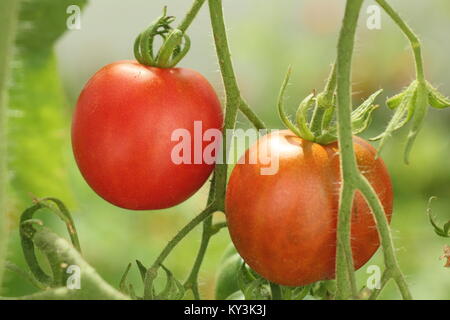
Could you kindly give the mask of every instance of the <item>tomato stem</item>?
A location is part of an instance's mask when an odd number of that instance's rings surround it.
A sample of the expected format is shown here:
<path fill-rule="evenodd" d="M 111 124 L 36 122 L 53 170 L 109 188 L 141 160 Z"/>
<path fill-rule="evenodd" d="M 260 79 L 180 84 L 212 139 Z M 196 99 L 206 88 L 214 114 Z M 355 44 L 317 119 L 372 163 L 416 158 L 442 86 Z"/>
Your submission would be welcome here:
<path fill-rule="evenodd" d="M 205 0 L 195 0 L 192 6 L 177 29 L 172 29 L 171 24 L 175 18 L 167 15 L 167 8 L 164 6 L 163 15 L 154 22 L 143 32 L 136 38 L 134 45 L 134 54 L 138 62 L 145 65 L 161 68 L 173 68 L 181 61 L 190 49 L 190 40 L 186 33 L 186 31 L 197 15 Z M 153 46 L 154 38 L 158 36 L 162 37 L 163 42 L 156 56 L 153 52 Z"/>
<path fill-rule="evenodd" d="M 183 32 L 184 34 L 191 24 L 196 17 L 199 11 L 205 2 L 207 0 L 195 0 L 192 5 L 190 9 L 182 21 L 179 25 L 177 29 Z"/>
<path fill-rule="evenodd" d="M 235 128 L 238 110 L 242 100 L 240 92 L 232 63 L 225 25 L 221 0 L 209 0 L 209 5 L 211 22 L 216 51 L 224 85 L 226 98 L 225 105 L 225 116 L 222 140 L 222 146 L 221 163 L 217 164 L 215 169 L 216 185 L 216 189 L 215 193 L 218 210 L 224 211 L 224 204 L 227 176 L 227 168 L 228 168 L 226 156 L 229 148 L 226 132 Z"/>
<path fill-rule="evenodd" d="M 237 117 L 237 111 L 240 110 L 250 121 L 257 129 L 266 129 L 265 124 L 248 105 L 241 96 L 232 64 L 230 50 L 228 45 L 222 8 L 222 4 L 220 0 L 210 0 L 209 3 L 211 21 L 216 48 L 218 59 L 225 88 L 226 96 L 225 118 L 223 140 L 223 155 L 226 155 L 228 146 L 225 133 L 227 129 L 234 129 Z M 208 216 L 203 223 L 202 239 L 198 253 L 191 271 L 187 279 L 184 284 L 186 290 L 190 289 L 193 293 L 195 299 L 200 299 L 198 287 L 198 275 L 211 237 L 227 224 L 220 224 L 218 229 L 214 229 L 212 223 L 212 216 Z M 218 207 L 218 211 L 224 211 L 224 202 L 226 186 L 227 168 L 227 163 L 225 158 L 222 164 L 217 164 L 213 179 L 210 188 L 208 203 L 216 203 Z"/>
<path fill-rule="evenodd" d="M 259 116 L 254 112 L 243 98 L 241 98 L 241 102 L 239 106 L 239 109 L 242 113 L 253 125 L 256 129 L 261 130 L 265 129 L 267 128 L 265 124 Z"/>
<path fill-rule="evenodd" d="M 211 183 L 207 208 L 185 226 L 166 246 L 149 269 L 144 280 L 144 299 L 148 299 L 152 298 L 153 277 L 165 259 L 182 239 L 193 229 L 200 223 L 203 222 L 202 238 L 199 250 L 190 274 L 184 284 L 185 289 L 192 291 L 195 299 L 200 299 L 198 287 L 198 274 L 206 252 L 210 239 L 215 233 L 212 227 L 212 213 L 218 211 L 224 212 L 224 206 L 228 167 L 226 159 L 222 159 L 221 163 L 216 165 L 214 173 L 214 177 Z M 241 96 L 231 59 L 230 49 L 229 49 L 224 20 L 221 0 L 209 0 L 211 22 L 218 59 L 225 89 L 226 97 L 225 115 L 222 146 L 223 146 L 222 157 L 228 154 L 228 144 L 226 140 L 226 130 L 235 128 L 238 110 L 241 110 L 257 129 L 266 129 L 263 121 L 258 117 Z M 201 1 L 196 1 L 190 11 L 196 14 L 201 6 Z M 190 23 L 187 19 L 181 26 L 187 27 Z"/>
<path fill-rule="evenodd" d="M 167 257 L 181 240 L 191 231 L 199 224 L 210 216 L 217 210 L 214 204 L 212 204 L 204 209 L 204 210 L 186 225 L 171 239 L 157 258 L 152 265 L 147 271 L 144 281 L 144 299 L 151 299 L 153 293 L 153 289 L 152 282 L 148 281 L 152 274 L 156 274 L 159 268 L 164 261 Z"/>
<path fill-rule="evenodd" d="M 209 215 L 203 222 L 203 226 L 201 242 L 194 264 L 184 284 L 184 288 L 187 290 L 191 290 L 196 300 L 200 300 L 200 295 L 198 287 L 198 277 L 200 269 L 202 264 L 211 238 L 214 234 L 212 228 L 212 224 L 213 216 Z M 215 198 L 215 177 L 214 175 L 211 181 L 207 204 L 209 205 L 213 203 Z"/>
<path fill-rule="evenodd" d="M 337 62 L 337 104 L 338 140 L 340 151 L 342 183 L 337 228 L 337 243 L 336 266 L 337 288 L 336 299 L 347 299 L 350 295 L 357 296 L 354 284 L 354 269 L 351 246 L 351 209 L 353 201 L 354 191 L 360 190 L 371 208 L 375 217 L 384 255 L 387 274 L 392 276 L 396 282 L 404 299 L 411 299 L 411 295 L 405 280 L 399 268 L 389 227 L 381 202 L 370 184 L 359 171 L 356 162 L 353 145 L 351 119 L 351 64 L 357 23 L 363 0 L 348 0 L 346 6 L 343 25 L 339 36 Z"/>
<path fill-rule="evenodd" d="M 356 185 L 363 195 L 371 208 L 376 220 L 377 226 L 381 241 L 386 267 L 386 281 L 393 277 L 400 291 L 403 298 L 410 300 L 412 297 L 405 279 L 399 267 L 389 226 L 383 207 L 380 201 L 372 187 L 365 177 L 361 173 L 357 180 Z"/>
<path fill-rule="evenodd" d="M 417 95 L 415 106 L 413 123 L 408 135 L 407 141 L 405 149 L 404 160 L 407 165 L 409 162 L 409 155 L 416 137 L 422 127 L 428 108 L 428 91 L 425 77 L 422 54 L 421 44 L 419 38 L 403 19 L 400 16 L 385 0 L 376 0 L 376 1 L 397 25 L 408 39 L 414 56 L 415 64 L 416 77 L 418 84 L 416 93 Z"/>
<path fill-rule="evenodd" d="M 351 122 L 351 64 L 354 46 L 354 41 L 357 23 L 363 0 L 355 0 L 353 1 L 347 1 L 343 24 L 340 34 L 338 43 L 337 66 L 337 102 L 338 140 L 340 152 L 340 161 L 342 181 L 337 227 L 337 240 L 336 271 L 337 289 L 336 298 L 341 299 L 347 299 L 350 295 L 354 297 L 357 295 L 356 290 L 353 284 L 355 283 L 354 268 L 350 239 L 351 235 L 351 209 L 354 192 L 354 175 L 357 170 L 357 166 L 354 152 Z"/>

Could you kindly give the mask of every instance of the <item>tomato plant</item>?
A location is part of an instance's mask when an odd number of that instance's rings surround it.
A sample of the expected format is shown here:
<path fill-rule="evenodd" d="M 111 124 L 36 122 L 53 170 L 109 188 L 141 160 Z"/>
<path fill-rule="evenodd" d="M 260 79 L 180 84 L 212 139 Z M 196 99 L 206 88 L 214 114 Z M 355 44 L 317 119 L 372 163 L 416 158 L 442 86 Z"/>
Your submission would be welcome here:
<path fill-rule="evenodd" d="M 117 290 L 105 282 L 83 258 L 74 221 L 63 202 L 55 198 L 33 199 L 33 205 L 22 213 L 19 226 L 22 249 L 31 274 L 0 258 L 0 274 L 5 267 L 23 276 L 42 291 L 20 299 L 134 299 L 139 300 L 182 299 L 189 290 L 195 299 L 200 299 L 199 274 L 211 238 L 223 228 L 228 228 L 235 247 L 231 246 L 222 260 L 215 292 L 218 299 L 376 299 L 389 280 L 394 280 L 403 299 L 412 299 L 411 292 L 399 265 L 389 225 L 393 207 L 393 193 L 388 171 L 378 154 L 393 133 L 408 123 L 412 124 L 407 139 L 405 157 L 406 161 L 425 118 L 428 106 L 440 109 L 450 107 L 450 101 L 426 81 L 420 43 L 416 35 L 386 0 L 375 0 L 408 38 L 414 56 L 416 79 L 403 91 L 387 100 L 386 105 L 395 112 L 384 132 L 371 140 L 381 140 L 376 151 L 367 141 L 355 136 L 369 127 L 372 112 L 379 106 L 373 103 L 382 90 L 377 91 L 359 106 L 353 107 L 351 95 L 351 70 L 356 30 L 363 0 L 346 1 L 343 23 L 337 44 L 337 56 L 324 90 L 318 94 L 315 90 L 299 104 L 294 122 L 284 113 L 283 100 L 290 73 L 285 78 L 278 101 L 278 114 L 288 130 L 276 131 L 260 138 L 235 167 L 228 182 L 229 133 L 235 134 L 238 112 L 242 112 L 256 129 L 267 129 L 263 121 L 255 114 L 241 94 L 232 63 L 221 0 L 208 0 L 213 37 L 225 92 L 225 113 L 224 117 L 218 99 L 209 82 L 196 71 L 175 67 L 188 52 L 191 42 L 186 32 L 206 0 L 195 0 L 185 17 L 176 28 L 171 27 L 175 19 L 165 13 L 134 39 L 135 61 L 121 61 L 105 66 L 92 77 L 81 92 L 73 117 L 72 144 L 76 161 L 85 180 L 101 197 L 120 207 L 137 210 L 166 208 L 184 201 L 203 185 L 214 170 L 206 206 L 171 239 L 148 267 L 136 260 L 143 287 L 141 295 L 127 279 L 132 263 L 128 264 Z M 174 248 L 200 223 L 203 227 L 198 253 L 184 282 L 179 281 L 165 263 Z M 381 245 L 385 267 L 377 287 L 358 290 L 354 271 L 364 265 Z M 34 215 L 41 210 L 55 213 L 66 225 L 71 243 L 52 232 Z M 221 137 L 220 161 L 206 161 L 202 151 L 212 143 L 204 136 L 209 129 L 219 130 Z M 82 275 L 78 290 L 72 290 L 68 274 L 77 268 Z M 430 222 L 440 236 L 447 237 L 450 223 L 440 227 L 430 216 Z M 176 147 L 186 132 L 189 137 L 189 154 Z M 48 259 L 49 274 L 40 267 L 36 248 Z M 0 175 L 7 176 L 7 156 L 0 158 Z M 156 286 L 159 271 L 165 272 L 165 287 Z M 214 222 L 213 213 L 225 213 L 227 221 Z M 173 158 L 176 150 L 183 152 L 181 163 Z M 0 190 L 0 204 L 7 200 L 5 190 Z M 11 21 L 19 16 L 12 10 L 2 10 L 11 15 Z M 154 41 L 158 36 L 162 41 L 157 53 Z M 0 237 L 0 247 L 6 248 L 6 237 Z M 0 105 L 0 112 L 6 114 L 7 109 Z M 5 230 L 2 214 L 0 229 Z M 14 0 L 8 0 L 8 5 L 12 7 Z M 447 246 L 443 258 L 448 258 Z"/>
<path fill-rule="evenodd" d="M 286 130 L 264 136 L 246 152 L 244 163 L 235 165 L 229 181 L 226 199 L 226 213 L 230 234 L 237 250 L 251 268 L 270 281 L 289 286 L 303 286 L 319 280 L 334 278 L 336 243 L 336 224 L 341 181 L 339 169 L 339 150 L 336 143 L 321 145 L 301 139 L 290 131 Z M 379 246 L 378 235 L 371 211 L 361 194 L 357 194 L 353 202 L 352 217 L 352 246 L 356 269 L 360 268 L 374 253 Z M 376 153 L 375 149 L 363 139 L 354 137 L 354 147 L 359 167 L 379 196 L 389 219 L 392 211 L 393 194 L 389 175 L 381 158 L 375 159 Z M 261 175 L 260 169 L 268 165 L 260 162 L 253 164 L 248 161 L 264 148 L 269 148 L 267 152 L 279 158 L 279 171 L 272 175 Z"/>
<path fill-rule="evenodd" d="M 214 168 L 214 163 L 206 163 L 202 157 L 200 162 L 196 162 L 192 153 L 190 163 L 175 163 L 172 157 L 172 151 L 178 142 L 171 136 L 176 129 L 186 129 L 192 137 L 190 143 L 194 151 L 194 134 L 202 136 L 205 131 L 212 128 L 221 129 L 223 118 L 220 103 L 214 90 L 205 78 L 196 71 L 182 68 L 169 68 L 165 69 L 146 66 L 134 61 L 120 61 L 106 66 L 97 72 L 88 82 L 81 93 L 73 116 L 72 135 L 72 143 L 74 155 L 82 175 L 95 192 L 111 203 L 124 208 L 138 210 L 159 209 L 173 206 L 187 199 L 202 186 Z M 193 124 L 197 121 L 201 124 L 201 128 L 195 129 Z M 211 142 L 203 141 L 203 148 Z M 202 130 L 198 134 L 193 130 Z"/>

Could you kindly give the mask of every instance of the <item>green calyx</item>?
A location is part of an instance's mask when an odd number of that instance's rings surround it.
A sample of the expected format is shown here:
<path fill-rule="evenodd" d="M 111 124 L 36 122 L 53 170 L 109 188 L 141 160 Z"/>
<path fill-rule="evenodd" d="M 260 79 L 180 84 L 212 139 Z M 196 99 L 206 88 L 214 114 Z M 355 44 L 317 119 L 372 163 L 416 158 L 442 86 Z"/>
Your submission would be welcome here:
<path fill-rule="evenodd" d="M 407 164 L 409 161 L 409 155 L 415 140 L 421 128 L 428 110 L 428 106 L 439 109 L 450 107 L 450 100 L 444 96 L 427 81 L 422 81 L 414 80 L 409 86 L 400 93 L 392 97 L 387 99 L 386 103 L 389 108 L 395 111 L 384 132 L 370 140 L 380 140 L 378 148 L 379 153 L 384 146 L 387 139 L 391 136 L 393 132 L 398 130 L 411 121 L 412 123 L 408 136 L 405 151 L 404 160 Z"/>
<path fill-rule="evenodd" d="M 166 6 L 163 11 L 163 15 L 151 24 L 148 28 L 138 35 L 134 44 L 134 54 L 137 61 L 142 64 L 154 67 L 163 68 L 172 68 L 176 66 L 187 53 L 190 48 L 190 39 L 182 30 L 171 28 L 171 23 L 175 21 L 175 17 L 166 15 Z M 157 53 L 154 52 L 154 39 L 159 36 L 163 39 L 163 43 Z"/>
<path fill-rule="evenodd" d="M 337 140 L 337 126 L 336 121 L 333 121 L 336 107 L 335 95 L 336 85 L 336 70 L 334 65 L 324 91 L 318 94 L 312 93 L 301 102 L 297 110 L 295 124 L 290 120 L 285 111 L 283 102 L 286 89 L 291 73 L 291 68 L 289 68 L 280 91 L 278 102 L 278 112 L 281 119 L 287 128 L 303 139 L 325 145 L 333 142 Z M 351 115 L 352 134 L 357 134 L 361 133 L 370 125 L 372 112 L 379 106 L 373 104 L 375 100 L 383 90 L 379 90 L 372 95 L 358 107 L 354 109 Z M 309 113 L 313 114 L 309 120 L 308 117 Z"/>

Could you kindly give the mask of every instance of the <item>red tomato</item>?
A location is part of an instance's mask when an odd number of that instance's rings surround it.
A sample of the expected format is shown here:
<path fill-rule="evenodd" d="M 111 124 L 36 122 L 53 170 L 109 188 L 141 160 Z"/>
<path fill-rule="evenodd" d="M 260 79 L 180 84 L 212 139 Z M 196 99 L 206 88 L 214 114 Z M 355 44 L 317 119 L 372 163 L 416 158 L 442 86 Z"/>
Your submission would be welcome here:
<path fill-rule="evenodd" d="M 184 128 L 192 135 L 191 147 L 194 151 L 194 121 L 201 121 L 201 136 L 208 129 L 221 130 L 223 119 L 220 103 L 214 90 L 205 78 L 193 70 L 178 68 L 162 69 L 145 66 L 133 61 L 120 61 L 106 66 L 97 72 L 88 82 L 81 93 L 74 113 L 72 129 L 72 143 L 74 155 L 80 171 L 87 182 L 96 193 L 114 205 L 124 208 L 138 210 L 159 209 L 173 206 L 187 199 L 203 185 L 213 170 L 214 163 L 207 163 L 201 158 L 200 162 L 176 164 L 171 157 L 172 150 L 180 141 L 170 141 L 174 130 Z M 212 142 L 200 140 L 202 149 Z"/>
<path fill-rule="evenodd" d="M 230 235 L 239 253 L 250 267 L 266 279 L 279 284 L 290 286 L 301 286 L 321 280 L 335 278 L 336 228 L 340 186 L 339 153 L 337 143 L 322 145 L 300 139 L 291 132 L 286 130 L 266 135 L 248 150 L 241 161 L 247 160 L 234 168 L 229 181 L 226 198 L 226 213 Z M 355 268 L 360 268 L 370 259 L 379 246 L 379 240 L 373 215 L 362 195 L 357 193 L 353 202 L 352 223 L 352 244 Z M 354 146 L 359 168 L 379 195 L 389 221 L 392 213 L 393 193 L 389 175 L 381 158 L 375 159 L 376 151 L 372 146 L 361 138 L 354 137 Z M 264 154 L 268 151 L 279 156 L 279 169 L 275 175 L 261 175 L 261 169 L 267 167 L 259 161 L 255 164 L 249 164 L 248 159 L 257 159 L 255 153 Z"/>

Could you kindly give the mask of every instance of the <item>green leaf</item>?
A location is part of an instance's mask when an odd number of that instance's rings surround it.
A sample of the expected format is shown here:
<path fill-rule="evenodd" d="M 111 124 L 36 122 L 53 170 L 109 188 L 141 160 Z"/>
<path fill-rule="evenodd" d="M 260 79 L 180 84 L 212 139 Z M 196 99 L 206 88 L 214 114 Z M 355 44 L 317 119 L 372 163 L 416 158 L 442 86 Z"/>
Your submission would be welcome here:
<path fill-rule="evenodd" d="M 9 80 L 12 69 L 12 55 L 16 31 L 16 27 L 18 20 L 18 12 L 19 0 L 2 0 L 0 3 L 0 28 L 1 32 L 0 41 L 0 289 L 3 282 L 3 276 L 5 265 L 5 260 L 7 251 L 8 231 L 8 222 L 7 218 L 8 204 L 8 197 L 6 188 L 8 179 L 7 160 L 8 162 L 7 145 L 7 108 L 9 97 L 8 92 Z"/>
<path fill-rule="evenodd" d="M 147 269 L 143 264 L 141 261 L 137 260 L 136 259 L 136 263 L 138 267 L 142 280 L 143 281 L 145 280 L 146 272 L 147 274 Z"/>
<path fill-rule="evenodd" d="M 311 289 L 312 285 L 305 285 L 307 286 L 300 287 L 296 287 L 292 292 L 291 296 L 291 300 L 302 300 L 307 296 Z"/>
<path fill-rule="evenodd" d="M 369 125 L 371 121 L 371 116 L 373 111 L 379 107 L 373 104 L 376 98 L 381 94 L 382 90 L 379 90 L 373 94 L 367 99 L 357 108 L 352 112 L 351 117 L 352 129 L 352 133 L 355 135 L 364 131 Z"/>
<path fill-rule="evenodd" d="M 387 140 L 392 134 L 395 131 L 399 129 L 405 125 L 411 119 L 415 109 L 415 102 L 417 83 L 415 80 L 402 95 L 402 99 L 399 105 L 395 108 L 395 112 L 384 132 L 379 135 L 369 140 L 381 140 L 378 147 L 378 152 L 380 152 L 384 146 Z"/>
<path fill-rule="evenodd" d="M 173 291 L 173 289 L 175 286 L 174 278 L 173 275 L 165 266 L 161 265 L 161 268 L 165 271 L 167 279 L 165 288 L 163 290 L 160 294 L 157 295 L 155 299 L 164 300 L 168 300 L 169 296 Z"/>
<path fill-rule="evenodd" d="M 71 195 L 66 170 L 65 152 L 70 149 L 67 110 L 68 105 L 59 76 L 54 49 L 55 42 L 67 29 L 66 23 L 69 16 L 66 12 L 68 5 L 77 5 L 81 7 L 85 4 L 86 0 L 27 0 L 20 3 L 18 31 L 15 40 L 14 68 L 11 77 L 12 86 L 9 91 L 10 98 L 8 108 L 8 143 L 7 148 L 9 159 L 9 169 L 11 177 L 11 190 L 10 195 L 15 205 L 19 206 L 29 201 L 30 194 L 42 195 L 47 194 L 70 201 Z"/>
<path fill-rule="evenodd" d="M 431 205 L 432 200 L 436 199 L 436 197 L 430 197 L 428 204 L 427 211 L 428 218 L 430 223 L 434 229 L 435 232 L 438 236 L 447 238 L 450 237 L 450 221 L 444 224 L 442 228 L 437 225 L 439 224 L 436 223 L 432 214 Z"/>
<path fill-rule="evenodd" d="M 157 295 L 155 299 L 164 300 L 180 300 L 184 297 L 185 291 L 184 286 L 173 276 L 172 272 L 163 265 L 161 265 L 161 268 L 165 271 L 167 279 L 165 288 L 163 289 L 161 293 Z"/>
<path fill-rule="evenodd" d="M 286 89 L 292 72 L 291 67 L 289 67 L 280 90 L 277 103 L 277 108 L 279 116 L 282 121 L 286 127 L 298 136 L 306 139 L 306 137 L 303 137 L 301 132 L 289 118 L 286 113 L 284 107 L 284 98 Z"/>
<path fill-rule="evenodd" d="M 271 298 L 271 293 L 268 281 L 257 274 L 243 263 L 242 263 L 237 275 L 238 281 L 238 285 L 246 300 L 267 300 Z"/>
<path fill-rule="evenodd" d="M 450 99 L 446 97 L 443 95 L 429 83 L 427 81 L 427 86 L 429 102 L 430 105 L 435 108 L 440 109 L 446 108 L 450 107 Z"/>
<path fill-rule="evenodd" d="M 119 285 L 119 288 L 121 292 L 127 295 L 129 295 L 129 287 L 127 283 L 127 277 L 131 268 L 132 264 L 130 262 L 121 278 Z"/>
<path fill-rule="evenodd" d="M 403 98 L 404 99 L 407 89 L 406 90 L 398 94 L 391 97 L 386 100 L 386 105 L 392 110 L 396 109 L 402 102 Z"/>
<path fill-rule="evenodd" d="M 308 126 L 307 115 L 308 111 L 312 108 L 316 100 L 314 95 L 316 94 L 312 93 L 306 97 L 300 104 L 297 110 L 296 115 L 296 119 L 299 131 L 300 131 L 301 137 L 305 139 L 310 141 L 314 141 L 315 136 Z"/>
<path fill-rule="evenodd" d="M 425 84 L 419 83 L 415 91 L 414 102 L 413 101 L 414 106 L 412 107 L 413 117 L 412 124 L 408 134 L 404 154 L 404 161 L 407 165 L 409 162 L 409 156 L 416 138 L 422 127 L 425 121 L 429 105 L 428 98 L 428 92 Z"/>
<path fill-rule="evenodd" d="M 444 224 L 443 230 L 446 235 L 450 237 L 450 221 L 448 221 L 448 222 Z"/>
<path fill-rule="evenodd" d="M 362 104 L 352 111 L 351 116 L 352 133 L 355 135 L 360 133 L 364 131 L 369 125 L 371 121 L 371 116 L 373 111 L 378 108 L 378 105 L 374 105 L 373 103 L 377 97 L 381 94 L 382 90 L 380 89 L 365 100 Z M 327 144 L 337 140 L 337 128 L 336 124 L 330 125 L 332 114 L 335 108 L 330 108 L 325 111 L 330 113 L 324 113 L 324 119 L 324 129 L 322 135 L 316 138 L 316 142 L 323 144 Z"/>
<path fill-rule="evenodd" d="M 250 284 L 256 279 L 249 271 L 246 266 L 245 262 L 242 262 L 240 267 L 238 271 L 238 275 L 237 277 L 238 281 L 238 285 L 241 290 L 242 290 Z"/>

